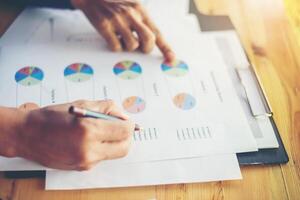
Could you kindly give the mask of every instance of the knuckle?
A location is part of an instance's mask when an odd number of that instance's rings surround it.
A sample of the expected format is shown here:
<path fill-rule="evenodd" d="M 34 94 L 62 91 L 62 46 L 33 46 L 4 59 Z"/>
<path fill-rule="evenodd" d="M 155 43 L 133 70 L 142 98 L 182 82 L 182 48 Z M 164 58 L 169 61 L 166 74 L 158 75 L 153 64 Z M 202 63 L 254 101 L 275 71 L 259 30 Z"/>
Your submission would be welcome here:
<path fill-rule="evenodd" d="M 84 107 L 88 105 L 88 102 L 85 100 L 78 100 L 73 103 L 73 104 L 80 107 Z"/>
<path fill-rule="evenodd" d="M 136 2 L 133 6 L 132 4 L 133 9 L 139 11 L 140 12 L 144 12 L 144 10 L 142 4 L 140 2 Z"/>
<path fill-rule="evenodd" d="M 17 150 L 15 148 L 9 147 L 8 147 L 6 151 L 6 157 L 11 158 L 16 157 L 17 153 Z"/>
<path fill-rule="evenodd" d="M 75 103 L 73 104 L 78 105 L 82 105 L 84 102 L 84 100 L 78 100 L 73 102 Z"/>
<path fill-rule="evenodd" d="M 102 161 L 111 159 L 111 156 L 107 153 L 109 152 L 103 151 L 101 155 L 99 160 Z"/>
<path fill-rule="evenodd" d="M 92 162 L 90 155 L 85 151 L 83 151 L 79 153 L 77 159 L 78 166 L 85 166 Z"/>
<path fill-rule="evenodd" d="M 117 156 L 119 158 L 127 156 L 129 152 L 129 146 L 130 148 L 129 142 L 125 142 L 121 144 L 119 148 L 119 150 Z"/>
<path fill-rule="evenodd" d="M 123 19 L 119 13 L 118 14 L 114 13 L 111 18 L 111 21 L 113 25 L 118 26 L 122 26 L 124 23 Z"/>
<path fill-rule="evenodd" d="M 108 113 L 114 110 L 117 110 L 118 107 L 116 103 L 112 100 L 107 100 L 105 101 L 106 107 L 105 105 L 106 109 L 107 114 Z"/>
<path fill-rule="evenodd" d="M 104 29 L 104 30 L 108 28 L 110 25 L 110 24 L 109 20 L 105 19 L 101 19 L 103 20 L 99 20 L 98 25 L 99 27 Z"/>
<path fill-rule="evenodd" d="M 167 52 L 171 51 L 169 46 L 166 44 L 162 47 L 161 46 L 161 51 L 166 52 Z"/>
<path fill-rule="evenodd" d="M 122 51 L 122 47 L 120 45 L 116 44 L 110 44 L 110 49 L 114 52 L 121 52 Z"/>
<path fill-rule="evenodd" d="M 148 34 L 144 42 L 144 44 L 142 50 L 144 53 L 150 53 L 154 47 L 155 45 L 155 35 L 153 34 Z"/>
<path fill-rule="evenodd" d="M 122 6 L 119 12 L 121 15 L 126 16 L 131 13 L 133 9 L 133 5 L 129 6 Z"/>
<path fill-rule="evenodd" d="M 154 33 L 150 33 L 152 34 L 148 34 L 147 42 L 152 43 L 154 44 L 156 39 L 156 37 Z"/>
<path fill-rule="evenodd" d="M 132 51 L 136 50 L 139 46 L 139 42 L 135 41 L 137 40 L 133 40 L 129 43 L 128 47 L 128 51 Z"/>
<path fill-rule="evenodd" d="M 129 138 L 131 134 L 131 130 L 130 126 L 126 124 L 127 125 L 122 126 L 119 130 L 120 130 L 120 135 L 121 135 L 123 139 L 128 139 Z"/>
<path fill-rule="evenodd" d="M 117 124 L 119 125 L 115 125 L 111 127 L 111 132 L 113 132 L 116 137 L 120 139 L 118 140 L 125 140 L 129 138 L 131 134 L 129 133 L 131 133 L 130 129 L 127 125 L 123 124 Z"/>
<path fill-rule="evenodd" d="M 115 107 L 116 105 L 114 101 L 112 100 L 106 100 L 105 103 L 107 107 L 112 108 L 110 107 Z"/>
<path fill-rule="evenodd" d="M 79 120 L 76 132 L 77 133 L 76 136 L 79 142 L 81 142 L 81 145 L 83 145 L 87 142 L 91 141 L 91 140 L 95 139 L 95 133 L 94 135 L 95 130 L 94 126 L 95 126 L 91 120 L 94 120 L 92 119 L 79 119 Z"/>
<path fill-rule="evenodd" d="M 84 165 L 82 165 L 78 167 L 77 168 L 78 171 L 87 171 L 91 169 L 92 167 L 92 165 L 88 164 Z"/>
<path fill-rule="evenodd" d="M 114 108 L 116 106 L 113 100 L 106 100 L 104 101 L 100 101 L 98 102 L 100 106 L 101 110 L 101 112 L 104 112 L 102 113 L 107 114 L 111 112 Z"/>
<path fill-rule="evenodd" d="M 83 119 L 79 119 L 78 122 L 78 127 L 79 133 L 84 139 L 86 135 L 87 136 L 89 132 L 88 120 Z"/>
<path fill-rule="evenodd" d="M 128 155 L 129 151 L 130 144 L 131 143 L 127 142 L 123 145 L 122 150 L 122 155 L 123 157 Z"/>
<path fill-rule="evenodd" d="M 116 125 L 114 125 L 110 127 L 111 134 L 112 132 L 114 136 L 115 134 L 116 138 L 117 138 L 121 140 L 123 140 L 124 137 L 122 132 L 120 128 L 120 126 Z"/>
<path fill-rule="evenodd" d="M 142 22 L 143 20 L 143 13 L 140 13 L 139 10 L 132 7 L 128 8 L 126 11 L 127 21 L 130 23 L 138 22 Z"/>
<path fill-rule="evenodd" d="M 143 53 L 148 54 L 152 51 L 152 48 L 150 47 L 146 47 L 148 48 L 143 48 Z"/>
<path fill-rule="evenodd" d="M 146 54 L 148 54 L 153 50 L 154 46 L 155 45 L 144 45 L 143 49 L 142 47 L 142 52 Z"/>

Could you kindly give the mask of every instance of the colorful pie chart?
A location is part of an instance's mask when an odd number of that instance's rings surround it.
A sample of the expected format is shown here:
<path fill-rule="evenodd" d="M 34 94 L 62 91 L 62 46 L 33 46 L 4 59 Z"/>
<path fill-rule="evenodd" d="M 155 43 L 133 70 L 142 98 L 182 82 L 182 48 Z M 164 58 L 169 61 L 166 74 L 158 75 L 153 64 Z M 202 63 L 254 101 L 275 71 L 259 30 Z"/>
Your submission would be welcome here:
<path fill-rule="evenodd" d="M 173 103 L 179 108 L 183 110 L 189 110 L 195 107 L 196 103 L 196 99 L 191 95 L 186 93 L 181 93 L 177 95 L 173 98 Z"/>
<path fill-rule="evenodd" d="M 124 100 L 122 106 L 123 104 L 123 107 L 127 112 L 135 114 L 144 111 L 144 110 L 146 106 L 146 102 L 141 98 L 136 96 L 131 96 L 133 97 L 129 97 Z"/>
<path fill-rule="evenodd" d="M 65 68 L 64 73 L 65 78 L 70 81 L 72 82 L 79 83 L 87 81 L 91 79 L 94 73 L 94 72 L 91 66 L 88 65 L 83 63 L 74 63 Z"/>
<path fill-rule="evenodd" d="M 26 67 L 25 67 L 16 72 L 15 77 L 16 82 L 21 85 L 26 86 L 31 86 L 39 84 L 43 79 L 44 78 L 44 74 L 42 70 L 40 68 L 32 66 L 28 66 Z"/>
<path fill-rule="evenodd" d="M 173 77 L 181 77 L 187 74 L 189 70 L 188 66 L 185 62 L 178 60 L 173 61 L 175 62 L 169 62 L 165 61 L 161 66 L 162 71 L 166 74 Z"/>
<path fill-rule="evenodd" d="M 138 77 L 142 74 L 142 70 L 141 66 L 137 63 L 132 61 L 123 61 L 116 64 L 113 69 L 114 74 L 122 79 L 128 80 L 132 80 L 137 78 Z"/>

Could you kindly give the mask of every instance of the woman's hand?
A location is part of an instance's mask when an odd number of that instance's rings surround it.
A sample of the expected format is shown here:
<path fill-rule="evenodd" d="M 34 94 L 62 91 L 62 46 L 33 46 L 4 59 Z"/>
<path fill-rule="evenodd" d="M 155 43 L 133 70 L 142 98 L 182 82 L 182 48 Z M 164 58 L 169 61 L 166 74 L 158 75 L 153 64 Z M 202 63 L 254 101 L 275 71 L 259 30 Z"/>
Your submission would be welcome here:
<path fill-rule="evenodd" d="M 26 158 L 37 162 L 51 168 L 67 170 L 85 170 L 89 169 L 100 161 L 103 160 L 119 158 L 127 155 L 130 145 L 132 133 L 134 132 L 134 124 L 128 120 L 128 118 L 122 114 L 112 101 L 78 101 L 71 104 L 58 105 L 30 111 L 25 114 L 25 119 L 17 136 L 17 156 Z M 85 118 L 78 118 L 68 113 L 68 109 L 72 105 L 111 115 L 124 119 L 124 121 L 107 121 L 99 119 Z"/>
<path fill-rule="evenodd" d="M 171 61 L 175 59 L 175 55 L 170 47 L 164 39 L 159 31 L 147 14 L 141 4 L 136 0 L 71 0 L 72 4 L 77 8 L 82 10 L 94 26 L 107 42 L 111 50 L 116 51 L 121 51 L 124 49 L 128 51 L 132 51 L 139 49 L 145 53 L 150 53 L 156 44 L 163 54 L 166 60 Z"/>

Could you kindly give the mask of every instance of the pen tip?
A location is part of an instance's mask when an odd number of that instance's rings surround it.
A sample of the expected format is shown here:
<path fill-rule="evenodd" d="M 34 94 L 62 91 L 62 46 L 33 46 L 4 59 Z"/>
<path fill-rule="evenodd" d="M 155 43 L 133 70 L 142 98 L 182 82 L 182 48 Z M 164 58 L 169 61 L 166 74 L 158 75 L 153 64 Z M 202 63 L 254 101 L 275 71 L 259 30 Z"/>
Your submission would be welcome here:
<path fill-rule="evenodd" d="M 135 127 L 135 131 L 143 131 L 143 129 L 140 125 L 136 124 Z"/>
<path fill-rule="evenodd" d="M 69 110 L 69 113 L 73 114 L 74 112 L 74 106 L 70 106 L 68 112 Z"/>

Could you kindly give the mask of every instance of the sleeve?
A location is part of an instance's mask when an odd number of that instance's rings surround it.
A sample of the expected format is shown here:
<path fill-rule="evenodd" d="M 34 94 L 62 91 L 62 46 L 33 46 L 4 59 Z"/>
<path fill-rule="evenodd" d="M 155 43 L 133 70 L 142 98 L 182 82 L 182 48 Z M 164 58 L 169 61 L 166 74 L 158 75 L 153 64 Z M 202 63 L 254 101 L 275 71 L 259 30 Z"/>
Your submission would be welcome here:
<path fill-rule="evenodd" d="M 12 3 L 24 5 L 26 6 L 41 7 L 59 8 L 64 9 L 74 9 L 74 8 L 71 3 L 70 0 L 11 0 L 8 2 Z"/>

